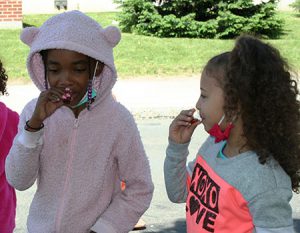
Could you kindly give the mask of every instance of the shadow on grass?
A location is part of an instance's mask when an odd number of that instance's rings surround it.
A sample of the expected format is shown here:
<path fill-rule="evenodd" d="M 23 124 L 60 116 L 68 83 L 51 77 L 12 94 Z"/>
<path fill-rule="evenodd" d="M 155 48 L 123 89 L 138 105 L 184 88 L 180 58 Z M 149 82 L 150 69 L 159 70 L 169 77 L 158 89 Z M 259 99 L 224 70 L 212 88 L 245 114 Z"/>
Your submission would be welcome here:
<path fill-rule="evenodd" d="M 28 24 L 24 22 L 23 23 L 23 28 L 30 27 L 34 26 L 35 25 Z"/>
<path fill-rule="evenodd" d="M 288 36 L 291 32 L 292 34 L 292 30 L 290 29 L 288 29 L 284 26 L 283 26 L 281 31 L 271 39 L 282 39 L 280 38 Z M 291 16 L 291 18 L 300 18 L 300 13 L 292 13 Z M 285 23 L 283 24 L 286 24 L 286 20 Z"/>

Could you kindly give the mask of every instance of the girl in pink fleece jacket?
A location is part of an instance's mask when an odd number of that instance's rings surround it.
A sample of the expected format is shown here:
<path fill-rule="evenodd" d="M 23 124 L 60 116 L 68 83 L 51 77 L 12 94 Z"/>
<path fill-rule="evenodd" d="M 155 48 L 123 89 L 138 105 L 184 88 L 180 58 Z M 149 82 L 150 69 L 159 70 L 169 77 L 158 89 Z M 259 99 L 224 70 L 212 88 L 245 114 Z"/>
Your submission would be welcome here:
<path fill-rule="evenodd" d="M 8 180 L 17 190 L 25 190 L 37 182 L 37 190 L 30 207 L 26 230 L 30 233 L 48 233 L 52 232 L 77 233 L 95 232 L 108 233 L 128 233 L 149 206 L 154 191 L 149 166 L 135 121 L 126 108 L 114 100 L 111 90 L 117 78 L 113 56 L 113 48 L 120 40 L 120 31 L 115 27 L 102 28 L 98 23 L 79 11 L 71 11 L 54 16 L 45 22 L 40 28 L 30 27 L 23 30 L 20 39 L 30 47 L 27 65 L 31 79 L 41 91 L 39 97 L 26 105 L 20 117 L 19 129 L 6 163 L 6 172 Z M 126 181 L 126 189 L 122 192 L 120 186 L 120 180 Z"/>
<path fill-rule="evenodd" d="M 16 200 L 16 196 L 14 188 L 9 185 L 6 178 L 5 171 L 5 160 L 11 147 L 14 138 L 17 132 L 17 129 L 19 118 L 18 114 L 8 108 L 1 101 L 0 104 L 0 160 L 0 233 L 12 233 L 15 226 Z M 0 62 L 0 91 L 2 95 L 6 94 L 6 88 L 7 76 L 4 69 L 1 60 Z"/>

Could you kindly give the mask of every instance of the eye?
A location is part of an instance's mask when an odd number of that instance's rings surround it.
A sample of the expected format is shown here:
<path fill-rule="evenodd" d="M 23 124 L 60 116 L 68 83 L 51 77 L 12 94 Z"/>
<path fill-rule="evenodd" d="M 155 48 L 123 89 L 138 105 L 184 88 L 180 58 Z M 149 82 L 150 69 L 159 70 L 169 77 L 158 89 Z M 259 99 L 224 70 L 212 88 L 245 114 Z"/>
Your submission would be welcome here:
<path fill-rule="evenodd" d="M 203 99 L 207 98 L 205 97 L 208 97 L 203 94 L 202 94 L 199 96 Z"/>
<path fill-rule="evenodd" d="M 76 72 L 82 72 L 86 71 L 86 69 L 75 69 Z"/>
<path fill-rule="evenodd" d="M 87 68 L 86 67 L 78 66 L 80 67 L 75 67 L 74 70 L 76 73 L 82 73 L 86 72 Z"/>
<path fill-rule="evenodd" d="M 59 70 L 57 68 L 53 68 L 49 67 L 47 70 L 47 72 L 52 73 L 58 73 Z"/>

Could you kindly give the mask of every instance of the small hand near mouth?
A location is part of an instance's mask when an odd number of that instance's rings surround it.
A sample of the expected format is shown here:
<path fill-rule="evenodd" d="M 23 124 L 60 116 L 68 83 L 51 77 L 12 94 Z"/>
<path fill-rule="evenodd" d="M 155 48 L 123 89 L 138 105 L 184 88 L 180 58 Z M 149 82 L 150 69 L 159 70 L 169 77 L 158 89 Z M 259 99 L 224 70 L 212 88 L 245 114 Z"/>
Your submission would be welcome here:
<path fill-rule="evenodd" d="M 31 117 L 28 122 L 28 126 L 29 125 L 33 128 L 40 128 L 44 120 L 54 113 L 55 111 L 63 105 L 62 97 L 63 93 L 64 95 L 63 90 L 55 87 L 51 87 L 50 89 L 45 90 L 41 92 L 36 103 L 36 105 L 33 113 Z"/>
<path fill-rule="evenodd" d="M 170 139 L 175 142 L 181 144 L 186 143 L 190 140 L 193 133 L 196 127 L 201 124 L 202 121 L 193 116 L 194 112 L 195 113 L 196 109 L 187 109 L 189 110 L 184 110 L 180 112 L 180 113 L 172 122 L 169 128 L 169 139 Z"/>

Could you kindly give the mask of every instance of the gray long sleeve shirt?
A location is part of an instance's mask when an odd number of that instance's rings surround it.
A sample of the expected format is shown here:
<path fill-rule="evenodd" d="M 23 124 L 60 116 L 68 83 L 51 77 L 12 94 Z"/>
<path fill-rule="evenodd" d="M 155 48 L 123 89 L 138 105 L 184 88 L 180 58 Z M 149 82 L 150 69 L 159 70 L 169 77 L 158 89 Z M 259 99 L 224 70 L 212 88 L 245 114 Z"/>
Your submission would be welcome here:
<path fill-rule="evenodd" d="M 248 216 L 249 225 L 252 225 L 252 230 L 246 232 L 271 233 L 293 233 L 292 211 L 289 202 L 292 196 L 291 186 L 291 182 L 289 177 L 275 160 L 271 158 L 263 165 L 259 163 L 256 153 L 252 151 L 245 152 L 231 158 L 223 159 L 217 156 L 225 142 L 215 143 L 214 138 L 209 137 L 200 149 L 195 160 L 186 165 L 187 160 L 189 143 L 183 144 L 176 144 L 170 140 L 166 153 L 166 157 L 164 166 L 165 182 L 169 199 L 173 202 L 180 203 L 187 202 L 187 225 L 189 233 L 189 217 L 196 216 L 196 222 L 199 226 L 199 232 L 244 232 L 242 224 L 238 226 L 235 225 L 235 231 L 230 228 L 230 223 L 226 217 L 234 218 L 234 209 L 228 203 L 222 204 L 222 199 L 226 202 L 239 203 L 243 206 L 245 212 L 240 211 L 236 216 L 241 215 Z M 218 203 L 218 208 L 209 208 L 213 204 L 206 203 L 207 195 L 197 195 L 202 187 L 200 182 L 196 180 L 203 178 L 202 174 L 205 174 L 207 187 L 216 187 L 217 192 L 214 197 L 218 199 L 214 204 Z M 205 221 L 201 225 L 201 216 L 195 214 L 200 213 L 201 205 L 207 207 L 206 212 L 211 211 L 214 217 L 209 220 L 210 225 L 205 231 Z M 188 179 L 191 181 L 190 186 L 186 184 Z M 225 206 L 230 207 L 229 213 Z M 209 188 L 205 188 L 207 192 L 208 194 Z"/>

